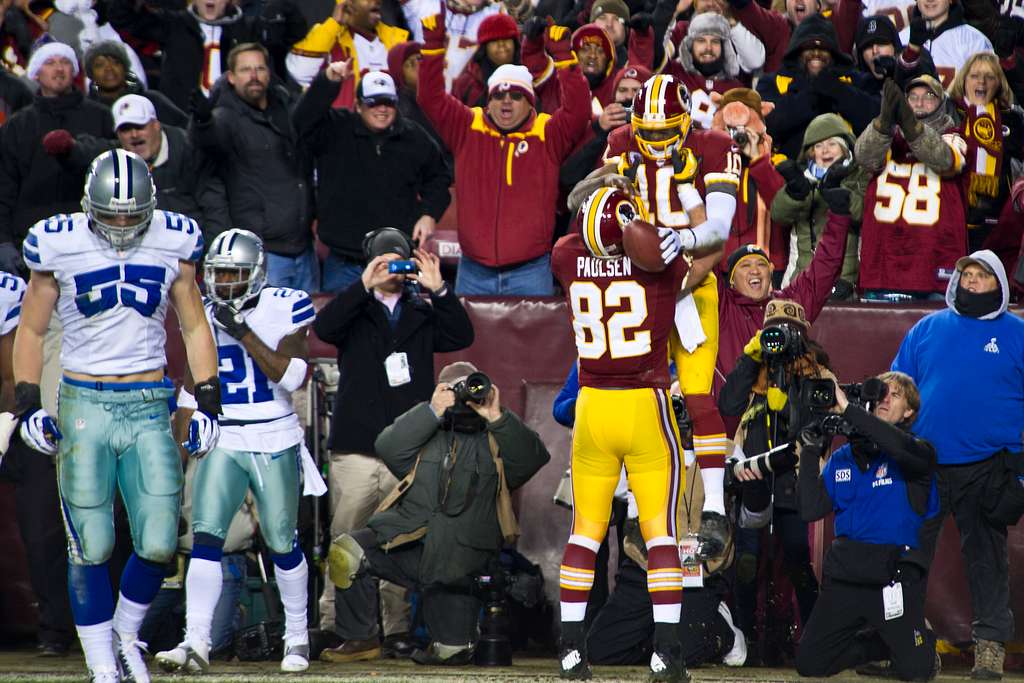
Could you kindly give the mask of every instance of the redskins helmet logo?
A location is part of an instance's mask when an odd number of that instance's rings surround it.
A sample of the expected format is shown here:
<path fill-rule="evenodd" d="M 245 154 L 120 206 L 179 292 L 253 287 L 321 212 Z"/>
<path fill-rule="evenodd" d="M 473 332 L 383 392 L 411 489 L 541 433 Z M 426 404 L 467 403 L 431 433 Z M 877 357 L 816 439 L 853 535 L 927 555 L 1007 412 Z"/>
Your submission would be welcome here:
<path fill-rule="evenodd" d="M 637 216 L 635 209 L 631 204 L 625 201 L 621 201 L 616 207 L 615 212 L 620 226 L 624 227 L 634 220 Z"/>

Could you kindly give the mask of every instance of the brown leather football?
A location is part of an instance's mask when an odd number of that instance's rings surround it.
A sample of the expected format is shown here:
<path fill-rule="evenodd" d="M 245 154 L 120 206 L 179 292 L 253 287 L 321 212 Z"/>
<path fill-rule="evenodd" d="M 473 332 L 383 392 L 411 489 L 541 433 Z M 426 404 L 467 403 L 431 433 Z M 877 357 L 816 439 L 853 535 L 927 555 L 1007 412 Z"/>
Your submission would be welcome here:
<path fill-rule="evenodd" d="M 639 220 L 633 220 L 623 228 L 623 247 L 626 254 L 634 264 L 645 271 L 657 273 L 662 271 L 667 267 L 662 260 L 660 244 L 661 240 L 655 227 L 649 223 Z"/>

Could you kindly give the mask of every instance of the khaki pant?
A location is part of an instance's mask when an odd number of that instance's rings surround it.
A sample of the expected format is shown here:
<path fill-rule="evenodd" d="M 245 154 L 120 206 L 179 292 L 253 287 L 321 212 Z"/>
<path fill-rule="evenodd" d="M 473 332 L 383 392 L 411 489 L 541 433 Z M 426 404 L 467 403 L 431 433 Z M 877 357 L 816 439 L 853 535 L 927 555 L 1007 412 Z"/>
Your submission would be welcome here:
<path fill-rule="evenodd" d="M 332 539 L 343 533 L 355 531 L 364 527 L 384 497 L 399 483 L 379 458 L 361 454 L 332 452 L 330 456 L 329 479 L 330 506 L 332 511 L 330 530 Z M 410 628 L 410 608 L 405 589 L 389 582 L 380 581 L 381 618 L 385 636 L 408 632 Z M 320 599 L 321 629 L 334 630 L 335 622 L 334 585 L 326 578 L 325 589 Z"/>

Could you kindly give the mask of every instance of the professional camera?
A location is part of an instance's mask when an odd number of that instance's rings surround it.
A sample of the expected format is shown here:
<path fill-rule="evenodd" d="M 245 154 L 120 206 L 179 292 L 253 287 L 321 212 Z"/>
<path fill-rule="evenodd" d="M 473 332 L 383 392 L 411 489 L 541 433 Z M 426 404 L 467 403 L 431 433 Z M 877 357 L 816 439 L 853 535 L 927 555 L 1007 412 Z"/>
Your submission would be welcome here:
<path fill-rule="evenodd" d="M 489 377 L 481 372 L 474 372 L 462 380 L 452 386 L 456 402 L 462 403 L 473 402 L 479 404 L 483 404 L 486 400 L 492 387 L 492 383 Z"/>
<path fill-rule="evenodd" d="M 692 442 L 692 428 L 693 426 L 692 419 L 689 415 L 686 407 L 685 400 L 682 396 L 672 395 L 671 400 L 673 410 L 679 431 L 683 442 Z"/>
<path fill-rule="evenodd" d="M 794 361 L 806 352 L 806 345 L 802 330 L 787 323 L 781 323 L 765 327 L 760 334 L 760 342 L 763 359 L 769 363 Z"/>
<path fill-rule="evenodd" d="M 825 436 L 841 435 L 849 438 L 856 433 L 852 425 L 841 416 L 830 412 L 836 404 L 835 385 L 832 379 L 806 379 L 801 388 L 801 404 L 814 415 L 822 416 L 818 422 L 817 426 Z M 885 382 L 874 376 L 861 383 L 839 384 L 850 403 L 861 407 L 870 412 L 888 394 L 888 387 Z"/>
<path fill-rule="evenodd" d="M 741 127 L 727 127 L 727 131 L 739 149 L 743 149 L 750 143 L 750 137 L 745 127 L 739 126 Z"/>
<path fill-rule="evenodd" d="M 512 662 L 512 646 L 508 635 L 510 626 L 506 598 L 506 578 L 504 569 L 499 566 L 492 573 L 476 576 L 477 589 L 484 604 L 479 626 L 480 634 L 474 654 L 474 662 L 480 666 L 510 666 Z"/>
<path fill-rule="evenodd" d="M 762 478 L 766 478 L 769 473 L 778 473 L 793 468 L 796 464 L 797 458 L 789 443 L 785 443 L 757 456 L 744 459 L 729 458 L 726 463 L 733 476 L 738 479 L 744 471 L 752 471 L 756 474 L 760 474 Z"/>

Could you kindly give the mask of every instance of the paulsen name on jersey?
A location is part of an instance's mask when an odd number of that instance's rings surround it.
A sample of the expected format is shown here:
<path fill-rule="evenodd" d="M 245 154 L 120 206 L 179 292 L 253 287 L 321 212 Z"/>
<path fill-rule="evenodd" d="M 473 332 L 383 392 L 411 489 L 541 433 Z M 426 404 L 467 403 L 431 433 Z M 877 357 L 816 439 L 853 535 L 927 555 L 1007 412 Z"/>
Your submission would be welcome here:
<path fill-rule="evenodd" d="M 632 262 L 627 256 L 616 259 L 599 259 L 595 257 L 577 256 L 576 276 L 582 278 L 601 278 L 632 277 Z"/>

